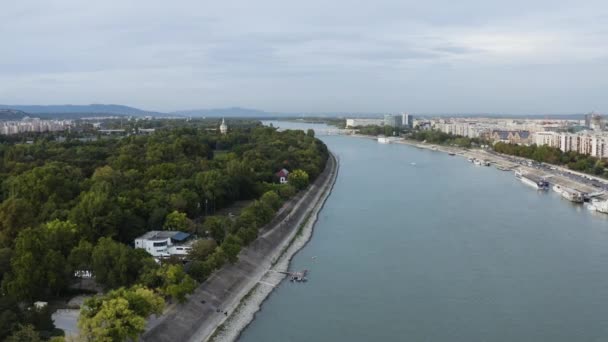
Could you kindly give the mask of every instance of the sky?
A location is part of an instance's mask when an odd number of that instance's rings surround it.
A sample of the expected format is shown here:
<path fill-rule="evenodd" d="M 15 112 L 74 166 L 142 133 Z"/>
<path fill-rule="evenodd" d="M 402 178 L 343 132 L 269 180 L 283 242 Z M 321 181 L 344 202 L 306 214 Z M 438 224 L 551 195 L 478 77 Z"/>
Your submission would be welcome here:
<path fill-rule="evenodd" d="M 427 114 L 472 113 L 539 114 L 566 114 L 596 111 L 608 114 L 608 1 L 540 0 L 481 1 L 477 0 L 312 0 L 300 1 L 278 0 L 235 1 L 179 0 L 115 0 L 93 1 L 71 0 L 4 1 L 0 15 L 0 104 L 68 104 L 113 103 L 160 111 L 238 106 L 276 112 L 405 112 Z"/>

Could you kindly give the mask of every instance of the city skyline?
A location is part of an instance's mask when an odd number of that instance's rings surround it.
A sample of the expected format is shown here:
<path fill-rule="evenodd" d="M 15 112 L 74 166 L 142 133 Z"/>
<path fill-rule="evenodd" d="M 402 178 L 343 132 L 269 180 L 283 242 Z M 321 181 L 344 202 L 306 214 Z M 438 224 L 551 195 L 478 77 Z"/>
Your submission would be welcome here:
<path fill-rule="evenodd" d="M 254 108 L 271 112 L 382 112 L 503 114 L 566 114 L 608 111 L 608 99 L 604 95 L 608 82 L 603 76 L 608 70 L 608 6 L 600 1 L 517 1 L 506 4 L 482 4 L 469 0 L 456 3 L 437 0 L 425 3 L 384 0 L 379 3 L 335 1 L 329 4 L 318 1 L 295 4 L 273 1 L 226 3 L 186 1 L 172 7 L 161 1 L 106 2 L 90 4 L 69 0 L 50 2 L 22 1 L 3 6 L 1 37 L 5 44 L 0 60 L 0 102 L 11 104 L 61 104 L 116 103 L 163 112 L 187 109 L 233 107 Z"/>

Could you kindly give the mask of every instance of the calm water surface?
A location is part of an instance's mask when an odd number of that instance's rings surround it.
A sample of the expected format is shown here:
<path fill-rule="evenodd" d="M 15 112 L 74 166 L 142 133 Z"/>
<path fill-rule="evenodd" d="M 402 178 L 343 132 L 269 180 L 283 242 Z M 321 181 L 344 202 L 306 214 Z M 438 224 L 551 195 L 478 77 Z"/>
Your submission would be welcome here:
<path fill-rule="evenodd" d="M 537 192 L 517 181 L 511 173 L 485 167 L 476 167 L 462 158 L 402 145 L 382 145 L 370 140 L 339 136 L 321 137 L 341 161 L 340 173 L 333 191 L 320 215 L 312 240 L 293 260 L 292 269 L 310 268 L 310 281 L 305 284 L 282 283 L 264 304 L 251 325 L 243 332 L 240 341 L 584 341 L 608 341 L 608 219 L 563 200 L 554 193 Z"/>

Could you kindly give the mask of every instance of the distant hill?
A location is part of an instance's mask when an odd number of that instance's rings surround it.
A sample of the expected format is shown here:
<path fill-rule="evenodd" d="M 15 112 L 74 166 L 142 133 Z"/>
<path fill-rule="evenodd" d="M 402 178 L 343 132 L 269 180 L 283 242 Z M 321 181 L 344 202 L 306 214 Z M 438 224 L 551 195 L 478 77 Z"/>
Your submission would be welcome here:
<path fill-rule="evenodd" d="M 123 115 L 128 116 L 162 115 L 162 113 L 146 111 L 140 109 L 122 105 L 108 104 L 73 105 L 0 105 L 0 110 L 4 109 L 20 111 L 28 113 L 33 116 L 49 118 L 51 117 L 64 118 L 76 118 L 101 115 L 115 115 L 119 116 Z"/>
<path fill-rule="evenodd" d="M 176 111 L 169 114 L 184 116 L 201 117 L 258 117 L 265 117 L 276 116 L 276 113 L 271 113 L 259 110 L 236 107 L 230 107 L 232 108 L 209 109 L 202 109 L 184 110 Z"/>
<path fill-rule="evenodd" d="M 30 116 L 30 114 L 24 112 L 19 110 L 9 109 L 0 109 L 0 121 L 11 121 L 20 120 L 27 116 Z"/>

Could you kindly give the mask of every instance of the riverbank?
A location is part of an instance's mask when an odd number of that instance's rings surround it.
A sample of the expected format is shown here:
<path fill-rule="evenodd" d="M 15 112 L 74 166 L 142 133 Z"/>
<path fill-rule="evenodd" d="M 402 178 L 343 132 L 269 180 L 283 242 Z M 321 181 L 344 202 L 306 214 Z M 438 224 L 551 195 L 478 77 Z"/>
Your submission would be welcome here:
<path fill-rule="evenodd" d="M 584 193 L 594 193 L 602 190 L 592 186 L 587 182 L 578 181 L 567 177 L 567 173 L 574 174 L 579 174 L 555 165 L 554 170 L 539 169 L 530 165 L 521 165 L 533 161 L 525 158 L 511 156 L 494 153 L 481 149 L 467 149 L 458 147 L 429 144 L 416 141 L 403 139 L 394 142 L 400 144 L 405 144 L 419 148 L 428 149 L 441 152 L 448 153 L 463 157 L 489 161 L 497 167 L 503 170 L 518 170 L 527 173 L 533 174 L 539 177 L 550 178 L 552 183 Z M 607 181 L 598 179 L 600 181 L 604 183 Z"/>
<path fill-rule="evenodd" d="M 249 299 L 260 298 L 259 294 L 254 297 L 252 292 L 262 282 L 266 283 L 265 278 L 271 268 L 281 266 L 287 259 L 286 269 L 288 261 L 295 252 L 292 242 L 301 240 L 295 238 L 299 231 L 305 232 L 306 223 L 315 216 L 334 183 L 338 167 L 336 158 L 331 155 L 324 171 L 310 187 L 298 198 L 296 203 L 291 202 L 292 208 L 286 211 L 261 230 L 258 238 L 249 246 L 242 250 L 236 263 L 228 265 L 217 271 L 190 295 L 186 303 L 173 306 L 151 326 L 141 339 L 145 341 L 206 341 L 212 338 L 221 338 L 224 324 L 231 324 L 242 329 L 250 322 L 241 313 L 246 313 L 245 307 L 252 309 L 257 305 L 241 305 Z"/>
<path fill-rule="evenodd" d="M 426 149 L 450 154 L 457 156 L 488 161 L 499 169 L 504 171 L 515 170 L 550 179 L 550 183 L 554 184 L 588 194 L 601 192 L 604 189 L 595 187 L 589 183 L 592 180 L 602 183 L 605 188 L 608 182 L 604 179 L 587 175 L 558 166 L 553 166 L 553 169 L 541 169 L 530 164 L 532 160 L 520 157 L 499 154 L 482 149 L 469 149 L 453 146 L 437 145 L 413 140 L 401 139 L 391 141 L 391 143 L 407 145 L 422 149 Z M 365 135 L 355 134 L 351 136 L 360 138 L 375 139 L 377 137 Z M 599 199 L 606 199 L 607 195 L 601 195 Z M 579 177 L 579 179 L 572 179 L 575 177 Z"/>
<path fill-rule="evenodd" d="M 286 278 L 285 274 L 277 273 L 288 271 L 290 263 L 294 255 L 302 248 L 306 245 L 312 236 L 314 226 L 318 218 L 318 216 L 331 192 L 338 173 L 339 165 L 337 162 L 337 169 L 329 183 L 327 188 L 320 192 L 314 203 L 312 211 L 304 217 L 298 228 L 292 235 L 289 243 L 273 264 L 272 270 L 267 271 L 258 282 L 244 298 L 234 312 L 209 340 L 213 342 L 224 342 L 235 341 L 240 335 L 243 330 L 254 320 L 256 313 L 260 310 L 262 305 L 267 298 L 281 282 Z"/>

